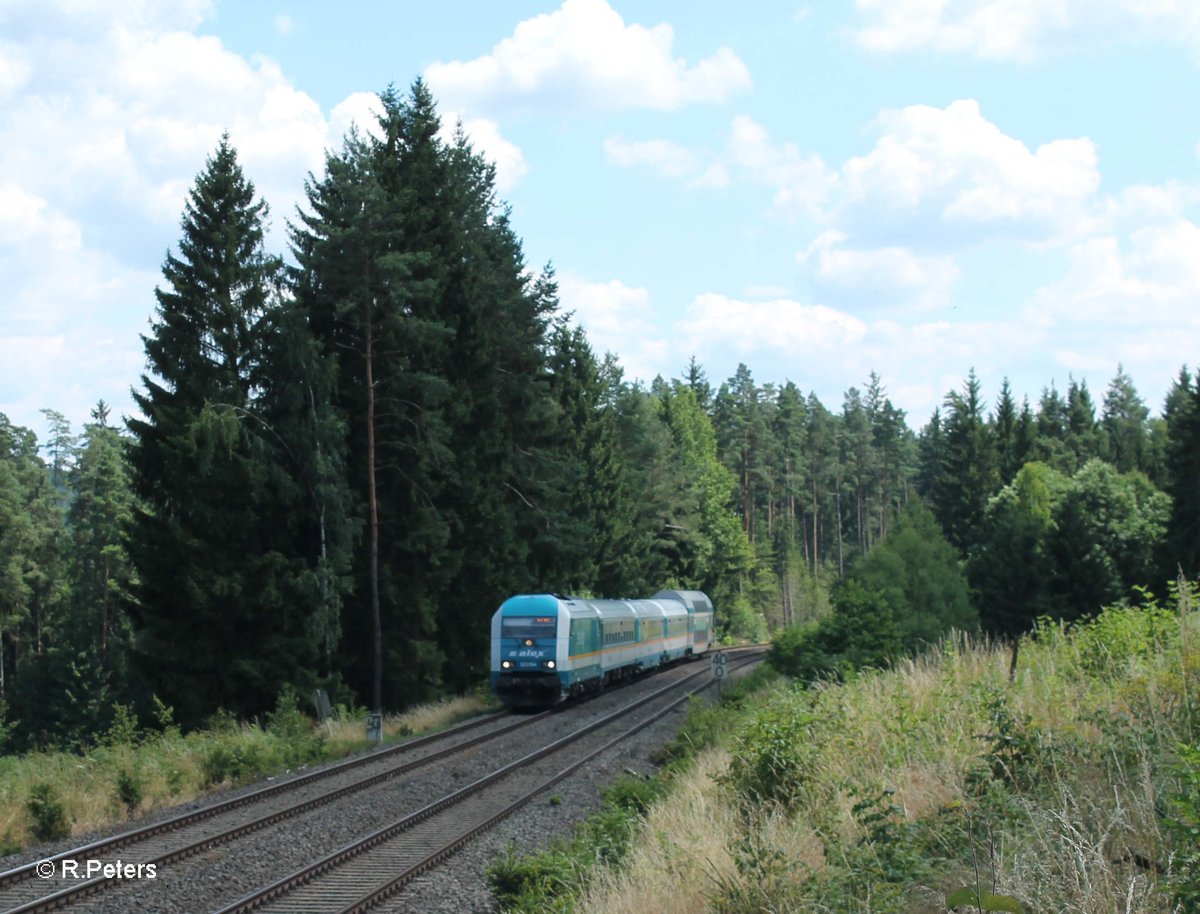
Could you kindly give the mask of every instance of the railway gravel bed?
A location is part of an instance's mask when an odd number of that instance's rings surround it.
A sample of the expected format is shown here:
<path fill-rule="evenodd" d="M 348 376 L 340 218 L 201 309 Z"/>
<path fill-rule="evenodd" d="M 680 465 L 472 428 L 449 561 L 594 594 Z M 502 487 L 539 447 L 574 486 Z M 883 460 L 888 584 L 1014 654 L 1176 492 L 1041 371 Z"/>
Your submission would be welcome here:
<path fill-rule="evenodd" d="M 35 905 L 42 905 L 57 892 L 77 892 L 95 884 L 104 892 L 121 883 L 111 878 L 80 878 L 92 863 L 114 867 L 126 878 L 149 879 L 182 856 L 193 854 L 189 844 L 209 849 L 233 842 L 235 833 L 249 833 L 288 820 L 310 805 L 334 802 L 382 779 L 402 777 L 409 768 L 435 764 L 437 756 L 470 751 L 469 746 L 537 721 L 514 721 L 511 715 L 501 713 L 478 717 L 436 733 L 330 764 L 272 783 L 264 784 L 190 808 L 177 808 L 159 820 L 49 857 L 38 864 L 0 872 L 0 910 L 21 912 Z"/>
<path fill-rule="evenodd" d="M 568 709 L 448 761 L 383 784 L 194 857 L 160 867 L 154 879 L 131 880 L 103 894 L 79 901 L 63 909 L 91 914 L 142 911 L 181 912 L 212 911 L 416 809 L 472 781 L 504 763 L 604 715 L 634 697 L 697 671 L 697 663 L 647 678 Z M 629 755 L 629 768 L 645 770 L 637 755 L 646 755 L 673 734 L 679 715 L 673 714 L 634 737 L 632 746 L 647 746 L 645 750 L 616 747 L 611 754 Z M 580 804 L 574 802 L 574 784 L 590 782 L 611 767 L 604 763 L 577 773 L 561 785 L 562 805 L 549 808 L 551 818 L 568 826 Z M 419 891 L 455 862 L 475 856 L 477 843 L 490 843 L 513 826 L 506 821 L 500 829 L 472 843 L 449 862 L 420 878 L 410 891 Z M 623 769 L 620 763 L 591 787 L 591 796 Z M 481 864 L 472 895 L 486 897 Z M 510 820 L 517 824 L 530 813 L 544 812 L 536 799 L 533 806 Z M 487 910 L 473 903 L 467 909 L 452 901 L 441 910 Z M 470 880 L 445 897 L 453 898 Z M 414 908 L 397 909 L 425 910 L 424 904 Z"/>
<path fill-rule="evenodd" d="M 687 711 L 681 706 L 605 753 L 464 847 L 440 866 L 420 876 L 398 894 L 372 910 L 374 914 L 495 914 L 494 901 L 486 881 L 486 868 L 512 846 L 524 854 L 546 848 L 554 839 L 568 836 L 576 825 L 600 807 L 603 790 L 623 774 L 653 775 L 659 767 L 654 760 L 656 751 L 673 738 Z M 747 674 L 753 665 L 730 671 L 732 680 Z M 708 698 L 716 697 L 715 684 L 703 694 Z M 552 805 L 551 795 L 561 801 Z"/>

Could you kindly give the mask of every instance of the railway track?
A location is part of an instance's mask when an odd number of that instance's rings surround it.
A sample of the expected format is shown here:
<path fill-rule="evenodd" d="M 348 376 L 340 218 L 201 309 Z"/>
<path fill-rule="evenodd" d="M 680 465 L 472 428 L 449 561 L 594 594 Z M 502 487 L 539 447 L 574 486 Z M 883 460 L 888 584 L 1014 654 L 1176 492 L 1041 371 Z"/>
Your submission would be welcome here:
<path fill-rule="evenodd" d="M 0 873 L 0 912 L 18 914 L 72 908 L 107 890 L 130 882 L 104 873 L 85 879 L 82 861 L 111 859 L 119 851 L 121 863 L 133 866 L 155 864 L 161 876 L 163 866 L 205 852 L 365 790 L 545 719 L 552 711 L 515 719 L 507 712 L 499 712 L 465 722 L 446 730 L 340 763 L 218 803 L 54 855 L 45 860 Z M 436 815 L 429 807 L 446 808 L 441 800 L 407 818 L 411 827 L 422 816 Z M 681 685 L 678 681 L 629 706 L 635 708 Z M 611 715 L 572 734 L 574 739 L 619 716 Z M 81 861 L 75 874 L 68 876 L 63 870 L 64 861 Z M 55 874 L 46 879 L 37 868 L 50 866 Z M 528 757 L 501 770 L 515 772 Z M 683 683 L 704 675 L 703 671 L 685 676 Z M 418 841 L 428 848 L 433 837 L 422 837 Z M 561 740 L 551 745 L 555 749 L 569 740 Z M 332 910 L 321 905 L 316 910 Z"/>
<path fill-rule="evenodd" d="M 87 879 L 82 861 L 99 860 L 120 851 L 122 863 L 162 866 L 268 827 L 534 723 L 550 712 L 514 720 L 506 710 L 475 718 L 442 731 L 343 762 L 218 803 L 56 854 L 43 860 L 0 873 L 0 910 L 8 914 L 28 914 L 56 909 L 121 883 L 102 874 Z M 462 740 L 462 735 L 498 722 L 502 725 Z M 76 861 L 73 874 L 68 875 L 69 861 Z"/>
<path fill-rule="evenodd" d="M 681 687 L 707 674 L 702 670 L 656 691 L 498 769 L 493 772 L 221 909 L 217 914 L 336 914 L 356 914 L 367 910 L 401 890 L 405 884 L 454 853 L 460 847 L 587 763 L 677 707 L 691 696 L 714 685 L 711 680 L 681 692 Z M 734 667 L 755 662 L 758 653 L 740 656 Z M 635 723 L 625 720 L 636 714 Z"/>

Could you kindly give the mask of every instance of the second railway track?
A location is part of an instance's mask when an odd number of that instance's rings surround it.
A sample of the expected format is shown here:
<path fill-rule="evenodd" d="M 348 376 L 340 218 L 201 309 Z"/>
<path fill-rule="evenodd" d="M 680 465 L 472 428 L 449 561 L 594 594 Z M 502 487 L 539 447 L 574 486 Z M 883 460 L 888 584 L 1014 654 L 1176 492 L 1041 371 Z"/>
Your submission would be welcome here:
<path fill-rule="evenodd" d="M 409 881 L 449 856 L 466 843 L 602 753 L 668 713 L 692 695 L 712 686 L 711 680 L 689 689 L 681 688 L 706 675 L 699 670 L 514 761 L 400 819 L 221 909 L 217 914 L 245 914 L 254 910 L 266 914 L 355 914 L 365 912 L 402 889 Z M 749 655 L 734 665 L 752 664 L 758 655 Z"/>
<path fill-rule="evenodd" d="M 124 863 L 157 863 L 160 877 L 148 882 L 107 878 L 39 880 L 32 864 L 0 875 L 0 911 L 23 914 L 46 910 L 126 911 L 131 910 L 192 912 L 211 909 L 266 880 L 321 855 L 394 819 L 397 813 L 432 805 L 429 800 L 476 779 L 535 747 L 551 741 L 564 726 L 603 714 L 602 706 L 630 700 L 625 689 L 604 693 L 599 700 L 569 707 L 566 714 L 541 714 L 515 718 L 504 713 L 480 717 L 442 732 L 320 770 L 157 823 L 56 855 L 50 862 L 84 858 L 120 859 Z M 638 691 L 678 680 L 659 692 L 679 688 L 678 679 L 692 680 L 704 673 L 688 665 L 641 681 Z M 505 740 L 504 735 L 540 722 L 545 724 Z M 421 848 L 434 838 L 422 837 L 417 842 Z M 315 910 L 334 910 L 321 902 Z"/>
<path fill-rule="evenodd" d="M 25 914 L 54 910 L 120 883 L 105 877 L 79 878 L 84 866 L 78 861 L 103 860 L 119 852 L 122 863 L 160 866 L 200 852 L 332 802 L 535 722 L 541 715 L 514 719 L 505 711 L 478 717 L 431 735 L 348 760 L 220 802 L 56 854 L 0 874 L 0 910 L 8 914 Z M 69 875 L 64 863 L 75 861 L 75 875 Z M 481 734 L 466 735 L 480 728 Z"/>

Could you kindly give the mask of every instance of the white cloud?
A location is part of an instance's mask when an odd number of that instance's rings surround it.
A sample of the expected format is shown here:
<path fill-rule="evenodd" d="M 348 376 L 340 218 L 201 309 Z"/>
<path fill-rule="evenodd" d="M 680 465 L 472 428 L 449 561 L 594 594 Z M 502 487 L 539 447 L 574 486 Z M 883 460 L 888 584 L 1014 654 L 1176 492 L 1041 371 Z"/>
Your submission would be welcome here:
<path fill-rule="evenodd" d="M 839 178 L 816 153 L 802 153 L 794 143 L 774 143 L 763 126 L 747 116 L 738 116 L 732 121 L 728 143 L 728 155 L 733 165 L 749 173 L 757 180 L 775 188 L 774 203 L 779 209 L 809 215 L 819 213 L 827 204 Z"/>
<path fill-rule="evenodd" d="M 886 381 L 891 399 L 918 422 L 938 404 L 947 389 L 958 387 L 968 367 L 974 366 L 986 384 L 998 386 L 1001 377 L 1012 369 L 1015 354 L 1041 351 L 1047 330 L 1018 320 L 960 321 L 939 320 L 910 323 L 892 319 L 866 321 L 844 310 L 820 304 L 810 305 L 787 299 L 759 302 L 745 301 L 712 292 L 697 296 L 672 331 L 678 342 L 676 352 L 695 353 L 704 365 L 732 365 L 752 357 L 756 376 L 792 379 L 806 388 L 815 387 L 828 406 L 834 406 L 851 379 L 866 379 L 871 371 L 878 371 Z"/>
<path fill-rule="evenodd" d="M 273 209 L 271 248 L 284 249 L 283 225 L 310 169 L 319 171 L 332 133 L 318 103 L 291 84 L 272 60 L 242 58 L 213 37 L 191 33 L 213 9 L 209 2 L 140 0 L 9 0 L 0 4 L 0 34 L 20 48 L 0 43 L 0 97 L 5 101 L 0 127 L 0 314 L 0 385 L 12 420 L 33 426 L 42 405 L 65 410 L 77 424 L 87 420 L 87 406 L 102 396 L 120 411 L 129 409 L 128 388 L 136 382 L 144 358 L 138 337 L 153 309 L 162 253 L 178 239 L 178 221 L 188 189 L 227 129 L 247 174 Z M 64 383 L 65 365 L 76 382 Z"/>
<path fill-rule="evenodd" d="M 673 347 L 667 334 L 663 333 L 653 319 L 654 313 L 649 292 L 644 288 L 629 286 L 617 279 L 601 282 L 588 282 L 570 271 L 558 274 L 559 298 L 563 310 L 573 313 L 574 322 L 583 327 L 597 356 L 611 351 L 615 353 L 631 379 L 652 380 L 673 357 Z"/>
<path fill-rule="evenodd" d="M 20 48 L 14 45 L 6 45 L 0 44 L 0 98 L 10 95 L 21 89 L 28 80 L 32 71 L 31 65 Z"/>
<path fill-rule="evenodd" d="M 425 76 L 436 95 L 452 108 L 474 112 L 529 99 L 543 105 L 595 108 L 605 110 L 639 108 L 670 110 L 695 102 L 720 102 L 750 86 L 749 70 L 731 49 L 723 47 L 691 66 L 673 54 L 674 31 L 665 23 L 650 28 L 626 22 L 605 0 L 566 0 L 559 10 L 523 21 L 487 55 L 468 61 L 436 62 L 426 69 Z"/>
<path fill-rule="evenodd" d="M 693 176 L 702 170 L 697 157 L 684 147 L 666 140 L 631 141 L 620 135 L 606 138 L 603 147 L 608 161 L 620 166 L 645 165 L 668 177 L 678 178 Z"/>
<path fill-rule="evenodd" d="M 278 14 L 275 18 L 275 26 L 276 32 L 282 36 L 288 36 L 295 30 L 295 22 L 292 16 L 285 14 Z"/>
<path fill-rule="evenodd" d="M 1130 327 L 1173 326 L 1200 352 L 1200 226 L 1181 219 L 1135 229 L 1124 244 L 1118 236 L 1097 236 L 1075 245 L 1070 252 L 1070 269 L 1063 279 L 1037 291 L 1026 318 L 1046 322 L 1068 321 Z"/>
<path fill-rule="evenodd" d="M 472 148 L 496 167 L 496 190 L 502 195 L 508 193 L 531 169 L 521 149 L 502 135 L 499 126 L 495 121 L 484 118 L 460 118 L 452 112 L 443 112 L 442 138 L 450 141 L 459 122 Z"/>
<path fill-rule="evenodd" d="M 363 135 L 379 136 L 378 119 L 381 109 L 378 95 L 373 92 L 358 92 L 352 94 L 334 107 L 330 114 L 330 135 L 340 138 L 345 136 L 353 126 Z"/>
<path fill-rule="evenodd" d="M 329 135 L 327 122 L 315 101 L 292 86 L 273 62 L 263 59 L 252 62 L 225 48 L 217 38 L 180 31 L 155 30 L 160 22 L 193 22 L 207 5 L 184 5 L 180 16 L 149 2 L 115 4 L 112 17 L 106 21 L 94 3 L 49 7 L 25 17 L 25 43 L 34 64 L 22 94 L 12 101 L 0 126 L 0 172 L 32 193 L 78 213 L 130 224 L 150 224 L 161 230 L 176 224 L 186 188 L 227 129 L 247 171 L 277 213 L 289 213 L 306 171 L 319 168 Z"/>
<path fill-rule="evenodd" d="M 945 255 L 920 256 L 902 245 L 862 250 L 845 247 L 846 235 L 833 229 L 820 234 L 797 258 L 801 263 L 811 265 L 816 280 L 840 290 L 858 290 L 877 298 L 873 303 L 870 297 L 863 302 L 869 308 L 872 304 L 894 306 L 896 296 L 906 299 L 915 310 L 931 310 L 949 305 L 952 285 L 960 273 L 953 257 Z"/>
<path fill-rule="evenodd" d="M 797 356 L 816 351 L 827 351 L 860 343 L 866 335 L 868 325 L 852 315 L 821 305 L 807 305 L 787 299 L 754 302 L 735 299 L 716 293 L 704 293 L 693 299 L 678 327 L 686 350 L 702 351 L 714 345 L 727 345 L 742 353 L 760 350 L 777 350 Z"/>
<path fill-rule="evenodd" d="M 609 137 L 603 145 L 609 162 L 626 167 L 640 165 L 651 167 L 666 177 L 686 178 L 692 186 L 725 187 L 731 182 L 731 171 L 736 170 L 753 180 L 774 188 L 774 203 L 783 212 L 815 215 L 827 204 L 838 179 L 817 154 L 804 154 L 792 143 L 773 143 L 765 128 L 748 116 L 740 115 L 733 119 L 725 148 L 720 155 L 703 156 L 665 139 L 630 140 L 622 136 Z"/>
<path fill-rule="evenodd" d="M 1169 218 L 1136 228 L 1124 236 L 1106 235 L 1089 238 L 1073 246 L 1069 253 L 1070 266 L 1063 278 L 1036 291 L 1021 315 L 1027 326 L 1040 326 L 1055 344 L 1054 359 L 1068 370 L 1113 373 L 1119 362 L 1136 378 L 1162 378 L 1184 363 L 1195 365 L 1200 344 L 1200 227 L 1187 219 Z"/>
<path fill-rule="evenodd" d="M 1043 54 L 1101 42 L 1112 42 L 1138 35 L 1187 43 L 1200 52 L 1200 10 L 1193 0 L 995 0 L 855 0 L 864 24 L 853 35 L 861 47 L 874 52 L 905 52 L 929 49 L 952 54 L 966 54 L 993 60 L 1031 60 Z"/>
<path fill-rule="evenodd" d="M 1095 145 L 1087 138 L 1055 140 L 1032 150 L 985 118 L 974 99 L 959 100 L 942 109 L 919 105 L 882 113 L 876 121 L 881 133 L 872 151 L 844 163 L 833 219 L 840 226 L 901 237 L 924 233 L 958 240 L 999 233 L 1036 241 L 1050 241 L 1079 232 L 1096 198 L 1100 177 Z"/>
<path fill-rule="evenodd" d="M 24 255 L 37 250 L 46 250 L 56 256 L 76 252 L 81 244 L 81 233 L 77 225 L 61 213 L 54 211 L 45 200 L 11 183 L 0 184 L 0 250 L 9 249 Z"/>

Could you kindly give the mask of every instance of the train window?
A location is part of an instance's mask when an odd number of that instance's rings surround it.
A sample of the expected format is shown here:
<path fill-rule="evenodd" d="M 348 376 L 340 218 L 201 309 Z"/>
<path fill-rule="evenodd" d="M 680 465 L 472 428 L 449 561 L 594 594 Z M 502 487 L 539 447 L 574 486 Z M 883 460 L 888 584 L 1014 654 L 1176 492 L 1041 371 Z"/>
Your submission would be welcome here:
<path fill-rule="evenodd" d="M 503 617 L 501 621 L 501 636 L 505 638 L 555 638 L 557 626 L 556 617 L 550 617 Z"/>

